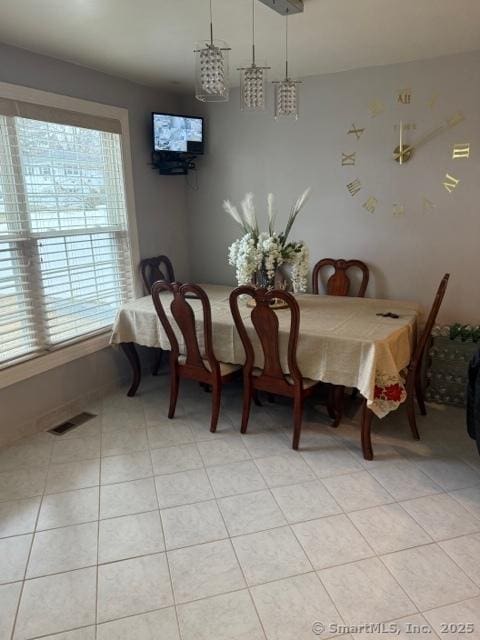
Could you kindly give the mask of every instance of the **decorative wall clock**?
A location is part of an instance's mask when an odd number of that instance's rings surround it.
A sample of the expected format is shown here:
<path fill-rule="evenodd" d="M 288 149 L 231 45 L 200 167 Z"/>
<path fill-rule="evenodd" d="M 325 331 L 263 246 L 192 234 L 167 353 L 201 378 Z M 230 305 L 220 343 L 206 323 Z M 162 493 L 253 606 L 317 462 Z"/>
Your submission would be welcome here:
<path fill-rule="evenodd" d="M 470 143 L 465 141 L 464 123 L 465 117 L 460 110 L 441 117 L 437 115 L 438 95 L 416 99 L 411 88 L 402 88 L 388 100 L 373 99 L 364 115 L 345 128 L 341 154 L 339 161 L 345 177 L 344 184 L 345 193 L 370 214 L 378 213 L 402 217 L 409 212 L 428 214 L 433 212 L 442 197 L 451 197 L 461 187 L 462 179 L 461 164 L 470 158 Z M 422 180 L 422 172 L 428 173 L 428 179 Z M 455 129 L 456 135 L 447 132 Z"/>

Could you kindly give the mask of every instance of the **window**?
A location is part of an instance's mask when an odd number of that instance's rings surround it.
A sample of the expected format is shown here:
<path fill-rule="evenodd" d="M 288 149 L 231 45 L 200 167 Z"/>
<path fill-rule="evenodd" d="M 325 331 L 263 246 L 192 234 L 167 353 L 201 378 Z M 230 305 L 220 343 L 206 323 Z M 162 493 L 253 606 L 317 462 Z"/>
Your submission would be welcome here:
<path fill-rule="evenodd" d="M 0 367 L 49 351 L 54 348 L 102 331 L 109 327 L 119 306 L 133 297 L 132 276 L 119 123 L 113 127 L 107 118 L 86 117 L 81 127 L 68 121 L 77 120 L 83 115 L 22 103 L 0 100 Z"/>

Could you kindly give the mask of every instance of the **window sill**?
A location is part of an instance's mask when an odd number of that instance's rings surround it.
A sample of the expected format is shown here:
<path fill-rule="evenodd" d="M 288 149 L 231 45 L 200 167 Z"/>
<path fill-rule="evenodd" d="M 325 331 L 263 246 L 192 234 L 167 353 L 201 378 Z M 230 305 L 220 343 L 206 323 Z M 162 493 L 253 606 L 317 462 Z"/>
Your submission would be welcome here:
<path fill-rule="evenodd" d="M 109 330 L 101 334 L 84 340 L 68 346 L 63 347 L 49 353 L 32 358 L 25 361 L 0 370 L 0 389 L 2 389 L 24 380 L 75 360 L 89 355 L 109 346 L 109 341 L 111 332 Z"/>

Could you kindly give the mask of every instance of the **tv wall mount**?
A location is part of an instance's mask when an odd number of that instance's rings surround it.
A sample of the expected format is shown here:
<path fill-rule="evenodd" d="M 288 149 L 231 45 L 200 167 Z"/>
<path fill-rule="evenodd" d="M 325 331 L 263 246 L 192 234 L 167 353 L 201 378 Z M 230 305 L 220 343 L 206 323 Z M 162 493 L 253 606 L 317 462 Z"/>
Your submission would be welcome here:
<path fill-rule="evenodd" d="M 152 153 L 152 167 L 159 171 L 160 175 L 187 175 L 189 170 L 193 170 L 196 168 L 194 160 L 196 159 L 196 155 L 183 152 L 176 154 L 172 152 L 162 152 L 156 151 Z"/>

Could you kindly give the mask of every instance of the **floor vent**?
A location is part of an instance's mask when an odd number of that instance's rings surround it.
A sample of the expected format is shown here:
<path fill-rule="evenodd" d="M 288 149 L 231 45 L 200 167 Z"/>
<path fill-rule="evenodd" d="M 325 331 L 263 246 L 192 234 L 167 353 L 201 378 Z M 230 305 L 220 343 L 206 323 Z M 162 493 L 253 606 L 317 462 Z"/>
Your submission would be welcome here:
<path fill-rule="evenodd" d="M 97 416 L 96 415 L 88 412 L 82 412 L 69 420 L 49 430 L 49 433 L 60 436 L 66 433 L 90 420 Z"/>

